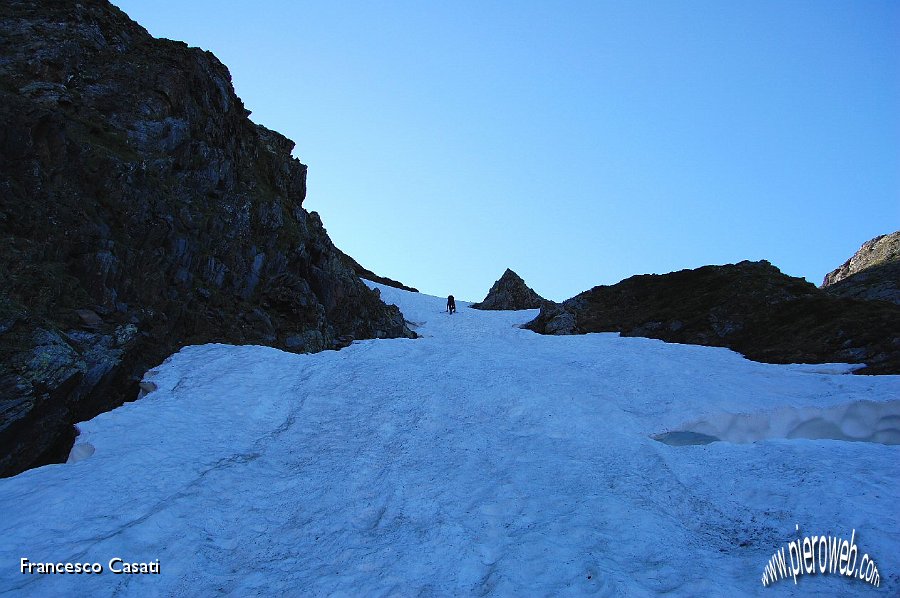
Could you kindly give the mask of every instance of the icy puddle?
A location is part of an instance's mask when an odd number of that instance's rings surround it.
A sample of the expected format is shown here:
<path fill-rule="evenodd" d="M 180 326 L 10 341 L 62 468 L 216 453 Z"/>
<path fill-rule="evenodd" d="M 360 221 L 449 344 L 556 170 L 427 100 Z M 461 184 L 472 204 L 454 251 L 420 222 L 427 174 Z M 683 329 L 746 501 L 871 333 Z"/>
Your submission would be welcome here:
<path fill-rule="evenodd" d="M 377 285 L 386 301 L 398 305 L 423 338 L 355 342 L 341 351 L 299 356 L 264 347 L 213 345 L 185 347 L 145 375 L 146 396 L 83 424 L 69 463 L 46 466 L 0 482 L 0 595 L 23 596 L 640 596 L 708 596 L 899 595 L 900 587 L 900 449 L 896 445 L 900 376 L 849 376 L 847 365 L 780 366 L 750 362 L 730 351 L 607 334 L 547 338 L 518 328 L 538 312 L 480 312 L 459 301 L 456 315 L 445 314 L 445 300 Z M 811 534 L 855 535 L 860 554 L 870 554 L 882 575 L 881 589 L 833 574 L 763 587 L 759 577 L 775 550 L 797 537 L 797 526 Z M 97 563 L 105 573 L 88 575 L 21 573 L 22 558 L 32 563 Z M 160 574 L 115 574 L 108 565 L 116 557 L 130 563 L 159 563 Z M 651 440 L 650 435 L 670 429 L 669 444 L 707 444 L 686 449 Z M 806 438 L 815 440 L 754 442 L 766 438 Z M 869 441 L 834 442 L 823 437 Z"/>
<path fill-rule="evenodd" d="M 876 443 L 890 445 L 900 444 L 900 399 L 882 401 L 860 401 L 828 408 L 808 407 L 800 408 L 786 407 L 772 411 L 750 414 L 732 414 L 722 413 L 681 426 L 681 430 L 662 433 L 651 437 L 656 440 L 673 446 L 704 445 L 719 441 L 738 443 L 749 443 L 770 439 L 821 439 Z"/>

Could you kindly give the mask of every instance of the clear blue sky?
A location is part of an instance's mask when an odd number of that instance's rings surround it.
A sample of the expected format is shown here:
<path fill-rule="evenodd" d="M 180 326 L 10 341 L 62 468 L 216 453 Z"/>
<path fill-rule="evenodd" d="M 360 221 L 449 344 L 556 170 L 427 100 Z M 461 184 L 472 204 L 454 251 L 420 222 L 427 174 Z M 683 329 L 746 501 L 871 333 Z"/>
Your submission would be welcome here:
<path fill-rule="evenodd" d="M 231 70 L 236 91 L 256 121 L 296 141 L 295 155 L 309 166 L 307 209 L 319 211 L 334 243 L 370 269 L 431 293 L 478 301 L 507 266 L 515 269 L 539 294 L 558 300 L 631 275 L 766 258 L 787 273 L 818 283 L 870 237 L 900 229 L 900 2 L 722 2 L 577 2 L 415 1 L 359 2 L 119 0 L 115 3 L 152 33 L 213 51 Z"/>

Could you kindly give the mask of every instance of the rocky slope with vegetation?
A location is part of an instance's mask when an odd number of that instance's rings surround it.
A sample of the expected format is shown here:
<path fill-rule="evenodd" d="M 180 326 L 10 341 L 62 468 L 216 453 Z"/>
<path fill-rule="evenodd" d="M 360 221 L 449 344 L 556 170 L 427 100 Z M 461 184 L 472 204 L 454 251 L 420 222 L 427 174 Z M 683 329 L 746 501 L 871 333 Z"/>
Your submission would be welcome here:
<path fill-rule="evenodd" d="M 64 458 L 75 434 L 71 425 L 136 397 L 143 372 L 185 344 L 216 342 L 266 344 L 301 353 L 345 346 L 354 338 L 413 337 L 399 311 L 366 287 L 330 240 L 317 214 L 303 209 L 308 169 L 291 155 L 294 143 L 253 121 L 233 89 L 229 72 L 212 54 L 179 42 L 156 39 L 106 0 L 8 0 L 0 4 L 0 392 L 0 475 L 10 475 L 30 467 Z"/>
<path fill-rule="evenodd" d="M 670 342 L 729 347 L 751 359 L 773 363 L 808 363 L 843 362 L 868 364 L 860 373 L 900 373 L 900 339 L 895 335 L 900 328 L 900 306 L 880 301 L 859 300 L 833 296 L 802 279 L 787 276 L 766 261 L 745 262 L 731 265 L 711 266 L 659 275 L 635 275 L 611 286 L 598 286 L 560 304 L 544 303 L 538 317 L 525 327 L 543 334 L 580 334 L 592 332 L 618 332 L 625 336 L 642 336 Z"/>

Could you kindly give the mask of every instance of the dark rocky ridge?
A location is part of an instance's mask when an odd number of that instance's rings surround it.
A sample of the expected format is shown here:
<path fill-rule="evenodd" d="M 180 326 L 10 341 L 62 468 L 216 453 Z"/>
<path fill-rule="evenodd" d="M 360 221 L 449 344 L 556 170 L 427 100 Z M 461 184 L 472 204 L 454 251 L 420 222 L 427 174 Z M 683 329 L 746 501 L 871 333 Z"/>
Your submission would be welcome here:
<path fill-rule="evenodd" d="M 417 288 L 410 287 L 398 281 L 386 277 L 380 276 L 365 268 L 349 255 L 343 254 L 344 257 L 349 266 L 359 277 L 388 286 L 412 292 L 419 292 Z"/>
<path fill-rule="evenodd" d="M 538 317 L 524 327 L 545 334 L 581 334 L 591 332 L 619 332 L 624 336 L 642 336 L 671 342 L 728 347 L 754 360 L 773 363 L 813 363 L 834 362 L 867 363 L 862 373 L 900 373 L 900 306 L 878 301 L 862 301 L 832 296 L 802 279 L 786 276 L 767 261 L 711 266 L 659 275 L 636 275 L 611 286 L 598 286 L 560 304 L 545 303 Z"/>
<path fill-rule="evenodd" d="M 215 342 L 267 344 L 298 352 L 338 348 L 357 338 L 412 336 L 396 306 L 386 306 L 361 281 L 329 239 L 318 216 L 303 209 L 307 168 L 290 155 L 294 142 L 253 122 L 233 91 L 229 71 L 211 54 L 179 42 L 155 39 L 106 0 L 8 0 L 0 4 L 0 386 L 0 475 L 11 475 L 36 465 L 64 459 L 74 435 L 72 425 L 136 397 L 142 373 L 185 344 Z"/>
<path fill-rule="evenodd" d="M 822 287 L 828 293 L 836 296 L 859 299 L 888 301 L 900 305 L 900 231 L 886 235 L 882 235 L 864 243 L 856 253 L 840 267 L 825 276 Z"/>
<path fill-rule="evenodd" d="M 472 308 L 486 310 L 518 310 L 539 308 L 545 300 L 529 287 L 525 283 L 523 279 L 510 269 L 508 267 L 501 277 L 493 284 L 486 297 L 482 302 L 470 305 Z"/>

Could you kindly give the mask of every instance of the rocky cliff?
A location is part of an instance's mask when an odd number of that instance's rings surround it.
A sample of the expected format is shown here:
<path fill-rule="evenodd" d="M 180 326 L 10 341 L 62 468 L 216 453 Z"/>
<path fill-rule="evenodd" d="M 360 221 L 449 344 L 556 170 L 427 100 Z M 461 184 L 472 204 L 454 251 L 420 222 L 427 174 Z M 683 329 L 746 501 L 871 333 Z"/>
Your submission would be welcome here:
<path fill-rule="evenodd" d="M 828 293 L 837 296 L 860 299 L 888 301 L 900 305 L 900 231 L 885 235 L 881 235 L 867 242 L 849 259 L 843 265 L 826 275 L 822 286 Z"/>
<path fill-rule="evenodd" d="M 229 72 L 211 53 L 173 41 L 156 39 L 105 0 L 7 0 L 0 5 L 0 389 L 0 476 L 65 457 L 74 434 L 72 424 L 136 397 L 142 373 L 184 344 L 214 342 L 267 344 L 298 352 L 341 347 L 354 338 L 413 336 L 396 307 L 383 305 L 377 294 L 364 286 L 328 237 L 318 216 L 303 209 L 308 168 L 290 156 L 294 142 L 253 122 L 232 87 Z"/>
<path fill-rule="evenodd" d="M 507 268 L 501 277 L 493 284 L 486 297 L 482 302 L 470 305 L 472 308 L 486 310 L 518 310 L 539 308 L 545 300 L 527 285 L 524 280 L 513 271 Z"/>
<path fill-rule="evenodd" d="M 775 363 L 806 363 L 843 362 L 868 364 L 863 373 L 900 373 L 900 339 L 895 334 L 900 328 L 900 307 L 885 302 L 863 301 L 832 296 L 802 279 L 786 276 L 767 261 L 711 266 L 659 275 L 634 276 L 610 286 L 598 286 L 560 304 L 544 303 L 538 317 L 525 326 L 542 334 L 579 334 L 591 332 L 619 332 L 624 336 L 643 336 L 671 342 L 729 347 L 754 360 Z"/>

